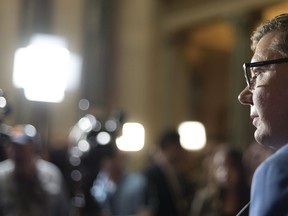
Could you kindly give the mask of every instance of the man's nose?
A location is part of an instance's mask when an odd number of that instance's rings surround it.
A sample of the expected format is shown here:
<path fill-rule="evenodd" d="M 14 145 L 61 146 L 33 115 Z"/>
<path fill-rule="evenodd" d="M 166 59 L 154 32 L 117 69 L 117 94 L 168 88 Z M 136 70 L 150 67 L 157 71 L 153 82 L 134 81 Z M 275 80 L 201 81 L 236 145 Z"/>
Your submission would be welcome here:
<path fill-rule="evenodd" d="M 253 93 L 249 90 L 248 85 L 247 87 L 243 89 L 241 93 L 239 94 L 238 98 L 239 102 L 243 105 L 253 105 L 252 94 Z"/>

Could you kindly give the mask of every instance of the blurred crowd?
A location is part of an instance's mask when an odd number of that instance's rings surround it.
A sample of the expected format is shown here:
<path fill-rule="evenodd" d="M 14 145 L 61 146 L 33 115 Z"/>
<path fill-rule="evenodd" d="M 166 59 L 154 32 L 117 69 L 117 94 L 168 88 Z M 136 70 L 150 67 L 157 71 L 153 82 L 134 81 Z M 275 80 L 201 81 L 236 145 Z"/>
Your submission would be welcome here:
<path fill-rule="evenodd" d="M 10 216 L 49 216 L 114 216 L 118 215 L 127 216 L 132 215 L 159 216 L 234 216 L 249 202 L 251 177 L 256 167 L 272 153 L 269 149 L 265 149 L 256 143 L 251 143 L 244 153 L 226 144 L 219 145 L 202 158 L 203 165 L 202 169 L 203 181 L 199 182 L 190 178 L 188 174 L 183 172 L 181 166 L 187 155 L 186 150 L 181 147 L 178 134 L 176 130 L 165 131 L 159 141 L 157 151 L 147 157 L 147 161 L 140 170 L 128 170 L 129 156 L 114 145 L 102 146 L 97 155 L 97 160 L 91 160 L 84 163 L 93 162 L 92 166 L 81 169 L 77 180 L 77 173 L 72 174 L 74 169 L 69 160 L 69 150 L 60 153 L 52 152 L 48 159 L 43 159 L 40 153 L 41 145 L 37 130 L 33 125 L 25 124 L 11 127 L 10 132 L 1 144 L 2 154 L 0 165 L 0 215 Z"/>
<path fill-rule="evenodd" d="M 30 124 L 19 124 L 8 126 L 1 122 L 0 151 L 0 216 L 138 216 L 234 216 L 250 201 L 250 187 L 251 179 L 256 168 L 259 164 L 274 152 L 265 148 L 254 142 L 242 151 L 224 143 L 219 144 L 213 148 L 201 150 L 198 155 L 200 159 L 198 178 L 191 174 L 192 170 L 183 168 L 195 154 L 191 154 L 180 145 L 180 137 L 176 129 L 163 131 L 155 143 L 155 151 L 148 155 L 142 167 L 136 170 L 130 169 L 129 154 L 117 148 L 113 134 L 111 142 L 106 145 L 99 145 L 95 138 L 99 131 L 91 131 L 84 136 L 86 142 L 92 147 L 86 152 L 80 152 L 72 143 L 66 149 L 49 151 L 45 156 L 42 150 L 41 135 L 35 126 Z M 241 215 L 248 215 L 247 211 Z"/>

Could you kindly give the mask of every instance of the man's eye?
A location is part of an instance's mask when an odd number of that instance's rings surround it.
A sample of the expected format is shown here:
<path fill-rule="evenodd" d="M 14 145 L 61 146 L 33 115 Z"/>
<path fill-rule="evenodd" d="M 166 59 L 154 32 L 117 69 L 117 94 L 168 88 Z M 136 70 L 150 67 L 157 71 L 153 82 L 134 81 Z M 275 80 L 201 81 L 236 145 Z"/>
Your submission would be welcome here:
<path fill-rule="evenodd" d="M 253 68 L 255 69 L 251 69 L 251 77 L 254 78 L 255 78 L 262 73 L 266 71 L 265 70 L 264 68 Z"/>
<path fill-rule="evenodd" d="M 256 71 L 252 73 L 252 78 L 256 78 L 260 73 L 263 73 L 260 71 Z"/>

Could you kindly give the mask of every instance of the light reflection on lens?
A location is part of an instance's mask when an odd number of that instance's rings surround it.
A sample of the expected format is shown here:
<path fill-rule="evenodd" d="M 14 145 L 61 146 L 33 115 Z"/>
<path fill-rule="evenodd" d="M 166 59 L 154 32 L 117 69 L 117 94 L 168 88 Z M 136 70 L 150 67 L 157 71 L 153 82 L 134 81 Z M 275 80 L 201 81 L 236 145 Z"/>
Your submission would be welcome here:
<path fill-rule="evenodd" d="M 81 99 L 79 102 L 78 106 L 80 110 L 84 111 L 88 110 L 90 106 L 90 102 L 86 99 Z"/>
<path fill-rule="evenodd" d="M 106 127 L 107 131 L 112 132 L 116 130 L 117 129 L 117 125 L 116 121 L 112 120 L 108 120 L 105 124 L 105 129 Z"/>
<path fill-rule="evenodd" d="M 4 97 L 0 97 L 0 108 L 5 108 L 5 107 L 7 104 L 7 102 L 5 98 Z"/>
<path fill-rule="evenodd" d="M 83 152 L 77 147 L 72 147 L 70 150 L 70 154 L 73 156 L 77 157 L 81 157 L 83 154 Z"/>
<path fill-rule="evenodd" d="M 70 164 L 73 166 L 79 166 L 81 162 L 81 159 L 79 157 L 71 156 L 69 159 Z"/>
<path fill-rule="evenodd" d="M 89 141 L 84 140 L 80 140 L 78 143 L 78 147 L 82 152 L 86 152 L 89 151 L 90 147 L 89 143 L 87 142 Z"/>
<path fill-rule="evenodd" d="M 85 206 L 85 198 L 84 194 L 77 194 L 73 199 L 72 201 L 74 206 L 79 208 L 83 208 L 81 207 Z"/>
<path fill-rule="evenodd" d="M 26 125 L 24 129 L 25 134 L 31 137 L 32 137 L 36 136 L 37 132 L 35 127 L 31 125 Z"/>
<path fill-rule="evenodd" d="M 96 140 L 99 144 L 104 145 L 108 144 L 111 140 L 111 137 L 109 133 L 105 132 L 101 132 L 97 135 Z"/>
<path fill-rule="evenodd" d="M 80 171 L 78 170 L 73 170 L 71 173 L 71 178 L 75 181 L 80 181 L 82 179 L 82 175 Z"/>
<path fill-rule="evenodd" d="M 83 118 L 79 120 L 79 127 L 84 131 L 88 131 L 92 129 L 92 126 L 90 121 L 88 120 L 90 119 L 84 118 Z"/>

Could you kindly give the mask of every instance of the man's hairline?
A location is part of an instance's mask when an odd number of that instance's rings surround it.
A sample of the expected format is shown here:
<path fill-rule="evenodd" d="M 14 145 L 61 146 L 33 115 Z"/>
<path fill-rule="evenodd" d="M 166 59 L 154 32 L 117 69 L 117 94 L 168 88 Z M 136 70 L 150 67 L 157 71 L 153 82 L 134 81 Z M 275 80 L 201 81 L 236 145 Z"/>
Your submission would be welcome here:
<path fill-rule="evenodd" d="M 288 33 L 282 31 L 276 29 L 267 32 L 261 36 L 258 40 L 255 40 L 255 32 L 251 37 L 251 49 L 254 53 L 255 51 L 257 46 L 261 39 L 267 35 L 268 34 L 274 32 L 279 34 L 280 36 L 276 38 L 274 38 L 272 43 L 269 48 L 271 50 L 278 53 L 282 56 L 284 57 L 288 57 L 288 44 L 286 45 L 287 46 L 287 50 L 283 49 L 281 46 L 281 39 L 283 42 L 285 34 L 286 33 L 286 38 L 287 36 L 288 38 Z M 283 46 L 282 44 L 283 48 L 285 45 L 282 42 Z"/>

